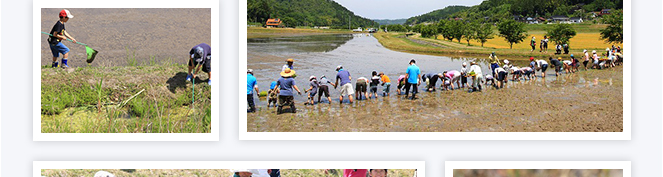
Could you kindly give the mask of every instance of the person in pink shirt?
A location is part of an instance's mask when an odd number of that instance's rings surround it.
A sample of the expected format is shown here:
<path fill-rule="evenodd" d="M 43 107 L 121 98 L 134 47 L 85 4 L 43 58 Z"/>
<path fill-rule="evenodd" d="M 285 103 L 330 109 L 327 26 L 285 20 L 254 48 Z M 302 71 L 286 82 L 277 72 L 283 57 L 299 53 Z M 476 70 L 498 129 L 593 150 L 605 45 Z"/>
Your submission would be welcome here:
<path fill-rule="evenodd" d="M 344 169 L 343 173 L 343 177 L 366 177 L 368 173 L 368 170 L 366 169 Z"/>
<path fill-rule="evenodd" d="M 450 70 L 452 71 L 444 71 L 442 74 L 444 75 L 444 79 L 449 81 L 451 88 L 452 91 L 453 89 L 453 83 L 456 83 L 457 85 L 456 89 L 457 88 L 460 88 L 461 86 L 460 82 L 461 74 L 459 71 L 455 70 Z"/>
<path fill-rule="evenodd" d="M 398 95 L 401 95 L 402 88 L 403 90 L 405 85 L 406 80 L 405 79 L 405 75 L 400 75 L 397 80 L 398 81 L 397 90 Z"/>

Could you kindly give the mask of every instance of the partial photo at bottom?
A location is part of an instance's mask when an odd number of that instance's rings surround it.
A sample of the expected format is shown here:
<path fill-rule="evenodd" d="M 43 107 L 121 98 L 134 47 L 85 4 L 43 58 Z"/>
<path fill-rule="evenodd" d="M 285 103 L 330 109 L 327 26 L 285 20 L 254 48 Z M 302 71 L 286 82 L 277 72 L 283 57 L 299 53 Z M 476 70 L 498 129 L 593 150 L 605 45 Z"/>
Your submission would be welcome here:
<path fill-rule="evenodd" d="M 275 177 L 285 176 L 337 177 L 421 177 L 425 176 L 424 162 L 400 161 L 386 162 L 388 161 L 331 161 L 327 162 L 319 161 L 265 161 L 255 162 L 243 161 L 239 162 L 223 161 L 200 161 L 196 162 L 188 161 L 160 161 L 156 162 L 134 161 L 123 162 L 119 161 L 67 161 L 63 162 L 49 161 L 37 161 L 33 163 L 33 176 L 44 177 L 78 176 L 111 177 L 127 176 L 131 177 L 158 176 L 210 176 L 233 177 Z"/>
<path fill-rule="evenodd" d="M 626 161 L 476 161 L 472 162 L 468 161 L 449 161 L 445 163 L 445 176 L 448 177 L 630 177 L 630 162 Z"/>

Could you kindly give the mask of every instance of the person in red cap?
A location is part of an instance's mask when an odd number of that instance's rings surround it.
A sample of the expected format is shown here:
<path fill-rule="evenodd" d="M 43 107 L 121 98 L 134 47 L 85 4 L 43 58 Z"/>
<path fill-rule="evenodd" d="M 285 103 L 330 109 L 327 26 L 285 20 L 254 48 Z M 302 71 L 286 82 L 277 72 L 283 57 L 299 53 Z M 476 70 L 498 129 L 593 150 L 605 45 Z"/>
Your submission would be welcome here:
<path fill-rule="evenodd" d="M 60 53 L 63 55 L 61 66 L 64 67 L 68 67 L 67 61 L 68 56 L 69 48 L 62 43 L 61 42 L 62 40 L 66 40 L 67 38 L 71 39 L 75 44 L 77 40 L 73 38 L 65 29 L 65 24 L 69 19 L 75 17 L 67 9 L 63 9 L 59 14 L 59 19 L 53 27 L 50 32 L 51 35 L 48 39 L 49 45 L 53 55 L 53 60 L 52 67 L 58 67 L 57 59 Z"/>

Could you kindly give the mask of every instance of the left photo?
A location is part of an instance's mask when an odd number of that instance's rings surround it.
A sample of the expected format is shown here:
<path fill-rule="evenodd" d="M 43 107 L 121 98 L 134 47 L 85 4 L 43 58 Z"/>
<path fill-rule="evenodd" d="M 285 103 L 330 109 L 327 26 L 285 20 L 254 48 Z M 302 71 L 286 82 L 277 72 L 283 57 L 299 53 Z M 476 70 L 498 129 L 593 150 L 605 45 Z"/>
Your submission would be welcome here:
<path fill-rule="evenodd" d="M 72 3 L 73 7 L 51 8 L 40 7 L 45 3 L 35 2 L 35 27 L 34 61 L 35 75 L 34 95 L 36 98 L 38 86 L 39 105 L 34 104 L 35 114 L 39 116 L 38 131 L 34 129 L 34 134 L 41 134 L 66 133 L 70 135 L 82 133 L 126 134 L 197 133 L 212 134 L 215 123 L 212 108 L 216 83 L 217 67 L 215 43 L 218 37 L 218 2 L 206 1 L 195 1 L 200 3 L 185 4 L 155 5 L 136 3 L 127 8 L 112 4 L 105 5 L 101 3 L 89 8 L 79 8 L 80 4 Z M 33 128 L 37 128 L 36 115 Z"/>

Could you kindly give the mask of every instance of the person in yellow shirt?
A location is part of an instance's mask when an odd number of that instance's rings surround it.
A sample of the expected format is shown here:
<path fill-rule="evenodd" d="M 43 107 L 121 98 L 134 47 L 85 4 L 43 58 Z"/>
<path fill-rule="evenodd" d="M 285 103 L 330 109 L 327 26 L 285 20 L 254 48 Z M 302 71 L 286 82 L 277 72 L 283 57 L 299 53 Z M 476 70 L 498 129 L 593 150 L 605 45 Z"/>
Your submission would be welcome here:
<path fill-rule="evenodd" d="M 379 75 L 381 78 L 381 84 L 383 87 L 383 96 L 389 96 L 390 87 L 391 83 L 390 78 L 382 72 L 380 72 Z"/>
<path fill-rule="evenodd" d="M 493 76 L 495 73 L 495 69 L 499 67 L 500 67 L 501 64 L 498 58 L 495 54 L 495 52 L 492 52 L 489 57 L 489 61 L 491 62 L 491 68 L 490 66 L 492 73 Z"/>

